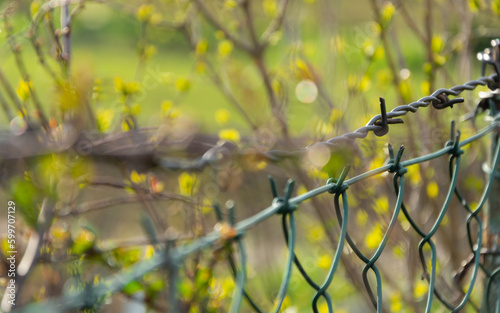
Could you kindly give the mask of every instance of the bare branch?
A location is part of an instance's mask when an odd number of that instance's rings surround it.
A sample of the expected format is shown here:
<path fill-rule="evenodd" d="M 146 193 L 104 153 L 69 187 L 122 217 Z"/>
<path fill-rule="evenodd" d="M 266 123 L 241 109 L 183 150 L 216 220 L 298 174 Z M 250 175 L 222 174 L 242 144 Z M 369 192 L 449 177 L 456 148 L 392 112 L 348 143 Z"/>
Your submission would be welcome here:
<path fill-rule="evenodd" d="M 48 120 L 45 114 L 44 114 L 42 106 L 37 94 L 31 84 L 31 80 L 23 60 L 21 57 L 21 53 L 16 43 L 12 33 L 12 27 L 9 22 L 7 16 L 6 17 L 4 22 L 8 37 L 9 36 L 8 40 L 16 62 L 17 67 L 23 79 L 26 83 L 30 93 L 30 97 L 35 107 L 38 112 L 41 124 L 44 129 L 47 130 L 49 129 Z"/>
<path fill-rule="evenodd" d="M 237 47 L 251 54 L 255 54 L 255 48 L 240 39 L 234 35 L 223 25 L 221 21 L 219 21 L 207 7 L 204 1 L 200 0 L 194 0 L 194 1 L 199 9 L 209 22 L 215 26 L 219 30 L 223 32 L 227 39 L 231 41 Z"/>
<path fill-rule="evenodd" d="M 127 196 L 123 196 L 118 198 L 114 198 L 91 201 L 84 203 L 69 211 L 59 214 L 59 217 L 63 217 L 73 215 L 78 215 L 96 211 L 122 204 L 127 204 L 140 202 L 141 198 L 136 195 L 131 195 Z M 159 194 L 144 195 L 144 201 L 148 201 L 169 200 L 179 201 L 191 204 L 195 203 L 192 199 L 185 197 L 172 193 L 157 193 Z"/>
<path fill-rule="evenodd" d="M 261 41 L 263 45 L 267 45 L 269 42 L 273 34 L 280 29 L 283 24 L 285 17 L 286 10 L 288 6 L 289 2 L 289 0 L 282 0 L 279 5 L 278 12 L 276 16 L 270 23 L 264 32 L 261 37 Z"/>
<path fill-rule="evenodd" d="M 7 93 L 8 97 L 10 98 L 16 109 L 23 117 L 25 121 L 29 124 L 28 115 L 27 117 L 22 107 L 21 101 L 20 100 L 16 94 L 14 90 L 5 76 L 1 68 L 0 69 L 0 83 L 4 88 Z"/>
<path fill-rule="evenodd" d="M 70 19 L 69 5 L 70 1 L 69 0 L 65 0 L 63 5 L 61 8 L 61 16 L 60 20 L 61 28 L 61 32 L 63 40 L 63 47 L 62 56 L 65 63 L 66 70 L 66 74 L 69 75 L 70 68 L 71 54 L 71 45 L 70 34 L 71 30 Z"/>

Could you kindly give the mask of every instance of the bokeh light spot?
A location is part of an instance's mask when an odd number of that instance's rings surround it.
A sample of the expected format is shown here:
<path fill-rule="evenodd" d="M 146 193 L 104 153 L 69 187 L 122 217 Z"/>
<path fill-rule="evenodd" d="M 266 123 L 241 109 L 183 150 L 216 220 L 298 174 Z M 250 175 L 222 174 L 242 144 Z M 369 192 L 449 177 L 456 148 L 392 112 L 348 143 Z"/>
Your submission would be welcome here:
<path fill-rule="evenodd" d="M 298 100 L 303 103 L 311 103 L 315 101 L 318 95 L 318 89 L 316 85 L 313 81 L 307 80 L 303 80 L 297 84 L 295 92 Z"/>
<path fill-rule="evenodd" d="M 11 130 L 14 135 L 19 135 L 23 134 L 26 130 L 27 128 L 27 124 L 25 120 L 22 117 L 18 116 L 11 120 L 10 125 Z"/>
<path fill-rule="evenodd" d="M 326 165 L 330 158 L 331 153 L 330 150 L 326 144 L 321 143 L 317 143 L 310 147 L 310 148 L 307 152 L 307 158 L 311 163 L 313 165 L 316 167 L 322 167 Z"/>

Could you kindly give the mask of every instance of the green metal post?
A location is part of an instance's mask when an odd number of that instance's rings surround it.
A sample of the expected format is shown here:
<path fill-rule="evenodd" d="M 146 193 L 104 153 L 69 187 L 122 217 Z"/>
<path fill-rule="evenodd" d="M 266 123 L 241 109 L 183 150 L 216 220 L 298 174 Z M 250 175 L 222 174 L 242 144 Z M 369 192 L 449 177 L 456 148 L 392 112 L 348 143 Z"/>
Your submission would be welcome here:
<path fill-rule="evenodd" d="M 488 168 L 488 176 L 493 175 L 489 191 L 484 224 L 486 229 L 485 236 L 486 247 L 489 252 L 500 252 L 500 165 L 500 161 L 495 168 L 494 163 L 495 155 L 500 136 L 500 130 L 498 127 L 492 132 L 491 139 L 491 157 Z M 500 312 L 500 300 L 499 295 L 500 289 L 498 283 L 500 283 L 500 279 L 499 275 L 495 275 L 493 284 L 489 291 L 485 289 L 481 313 Z M 494 253 L 486 255 L 485 262 L 485 269 L 491 274 L 496 273 L 496 270 L 500 268 L 500 256 Z M 497 117 L 500 115 L 500 95 L 495 93 L 492 98 L 488 99 L 490 110 L 490 116 Z"/>

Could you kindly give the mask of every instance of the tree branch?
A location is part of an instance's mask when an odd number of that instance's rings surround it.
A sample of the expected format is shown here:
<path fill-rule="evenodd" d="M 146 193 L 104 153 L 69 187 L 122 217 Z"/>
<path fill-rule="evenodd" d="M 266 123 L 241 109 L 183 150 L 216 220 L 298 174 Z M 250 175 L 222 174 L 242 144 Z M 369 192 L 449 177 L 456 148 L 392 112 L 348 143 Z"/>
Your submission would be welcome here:
<path fill-rule="evenodd" d="M 233 35 L 212 13 L 206 6 L 204 0 L 193 0 L 199 9 L 208 21 L 212 24 L 219 30 L 223 32 L 227 39 L 228 39 L 237 47 L 251 54 L 255 54 L 254 47 L 241 40 Z"/>

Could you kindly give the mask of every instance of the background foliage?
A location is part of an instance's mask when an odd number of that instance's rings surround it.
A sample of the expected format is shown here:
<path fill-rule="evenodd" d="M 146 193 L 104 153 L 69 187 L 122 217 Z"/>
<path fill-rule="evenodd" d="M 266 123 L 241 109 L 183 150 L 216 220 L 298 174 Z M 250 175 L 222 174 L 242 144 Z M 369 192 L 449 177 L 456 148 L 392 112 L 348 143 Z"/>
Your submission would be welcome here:
<path fill-rule="evenodd" d="M 38 301 L 100 283 L 101 278 L 154 255 L 160 249 L 192 241 L 216 228 L 231 235 L 229 225 L 216 223 L 213 204 L 236 205 L 236 220 L 241 220 L 267 206 L 271 200 L 266 176 L 271 173 L 282 187 L 289 176 L 297 180 L 299 194 L 323 184 L 330 177 L 338 177 L 346 163 L 353 164 L 352 175 L 377 167 L 387 161 L 386 142 L 407 146 L 406 157 L 420 156 L 441 147 L 449 136 L 449 119 L 459 120 L 474 109 L 477 90 L 466 95 L 466 102 L 446 110 L 427 109 L 404 117 L 405 125 L 392 125 L 386 138 L 373 136 L 331 149 L 319 145 L 300 157 L 273 161 L 261 155 L 272 148 L 290 151 L 357 129 L 379 112 L 379 97 L 384 97 L 389 110 L 446 87 L 478 77 L 480 70 L 474 56 L 498 35 L 500 1 L 466 1 L 426 0 L 412 1 L 233 0 L 69 1 L 5 1 L 1 3 L 0 62 L 0 101 L 3 111 L 2 138 L 18 137 L 18 149 L 4 153 L 1 167 L 2 198 L 15 200 L 23 221 L 18 251 L 24 251 L 30 237 L 40 234 L 39 253 L 29 268 L 19 296 L 20 303 Z M 180 272 L 180 283 L 169 287 L 167 270 L 158 270 L 126 285 L 119 294 L 108 295 L 86 311 L 168 311 L 168 290 L 176 290 L 182 301 L 182 312 L 226 312 L 235 282 L 221 248 L 194 254 Z M 399 220 L 390 243 L 391 253 L 383 253 L 380 263 L 385 287 L 386 312 L 422 312 L 427 285 L 421 278 L 415 247 L 419 239 L 404 219 Z M 286 246 L 274 219 L 258 226 L 247 235 L 249 288 L 261 306 L 272 310 L 279 286 Z M 299 231 L 298 242 L 307 271 L 320 280 L 330 265 L 339 230 L 329 197 L 322 196 L 305 203 L 297 213 Z M 395 203 L 390 178 L 382 176 L 354 186 L 348 198 L 352 209 L 349 229 L 356 229 L 354 240 L 368 252 L 377 248 Z M 444 196 L 448 175 L 444 159 L 410 167 L 405 201 L 424 229 L 431 227 Z M 463 222 L 466 214 L 451 209 L 437 235 L 439 286 L 450 299 L 460 298 L 462 281 L 453 280 L 453 273 L 460 270 L 462 261 L 469 258 Z M 335 284 L 329 288 L 337 312 L 365 312 L 373 309 L 361 282 L 362 265 L 346 248 Z M 487 146 L 475 145 L 462 165 L 460 187 L 470 197 L 478 199 L 484 185 L 481 162 L 487 158 Z M 281 311 L 290 313 L 308 311 L 313 292 L 295 273 Z M 215 156 L 207 167 L 196 166 L 211 146 L 225 146 L 227 153 Z M 458 124 L 465 138 L 476 129 L 470 122 Z M 49 206 L 48 224 L 41 221 L 42 202 Z M 2 256 L 1 274 L 5 276 L 8 264 Z M 436 302 L 436 313 L 444 309 Z M 0 228 L 6 234 L 6 222 Z"/>

